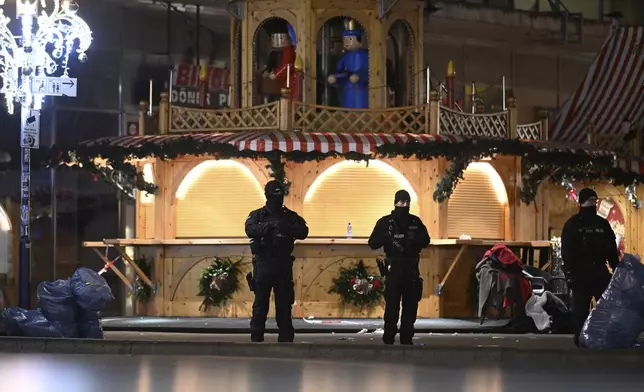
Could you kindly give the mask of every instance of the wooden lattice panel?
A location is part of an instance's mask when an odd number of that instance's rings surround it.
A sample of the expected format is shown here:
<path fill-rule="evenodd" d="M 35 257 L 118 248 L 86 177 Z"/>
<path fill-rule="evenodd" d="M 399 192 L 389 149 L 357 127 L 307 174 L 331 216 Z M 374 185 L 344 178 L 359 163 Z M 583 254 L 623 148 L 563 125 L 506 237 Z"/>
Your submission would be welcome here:
<path fill-rule="evenodd" d="M 527 124 L 517 125 L 517 134 L 520 139 L 531 140 L 542 140 L 542 122 L 538 121 L 536 122 Z"/>
<path fill-rule="evenodd" d="M 319 105 L 311 105 L 293 102 L 294 120 L 293 125 L 295 129 L 301 131 L 341 133 L 348 132 L 395 133 L 428 133 L 427 109 L 425 105 L 384 109 L 356 109 L 350 110 Z"/>
<path fill-rule="evenodd" d="M 175 106 L 170 106 L 171 114 L 171 131 L 221 131 L 264 130 L 274 130 L 278 128 L 278 107 L 279 101 L 247 108 L 213 110 L 209 110 L 186 108 Z"/>
<path fill-rule="evenodd" d="M 508 113 L 504 112 L 489 114 L 474 114 L 461 112 L 441 106 L 439 120 L 439 133 L 457 136 L 499 137 L 507 137 L 508 133 Z"/>

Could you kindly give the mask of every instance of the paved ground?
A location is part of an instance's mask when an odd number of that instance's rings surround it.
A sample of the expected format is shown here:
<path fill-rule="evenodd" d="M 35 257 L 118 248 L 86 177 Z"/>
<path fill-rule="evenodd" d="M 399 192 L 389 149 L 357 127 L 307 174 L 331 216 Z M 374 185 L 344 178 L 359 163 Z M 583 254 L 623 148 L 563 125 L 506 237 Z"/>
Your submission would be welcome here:
<path fill-rule="evenodd" d="M 601 391 L 642 392 L 644 383 L 643 372 L 607 368 L 605 372 L 589 371 L 585 366 L 544 371 L 537 362 L 530 368 L 518 369 L 513 366 L 502 367 L 482 364 L 474 367 L 422 367 L 411 365 L 369 363 L 361 361 L 337 363 L 328 361 L 178 356 L 109 356 L 26 354 L 0 354 L 0 391 L 44 392 L 181 392 L 225 391 L 230 392 L 363 392 L 515 392 L 597 392 Z"/>
<path fill-rule="evenodd" d="M 102 319 L 103 327 L 106 331 L 161 332 L 198 333 L 249 333 L 249 318 L 188 317 L 106 317 Z M 310 317 L 305 319 L 299 318 L 294 318 L 292 323 L 297 333 L 354 333 L 364 329 L 373 330 L 384 327 L 383 319 L 319 319 Z M 482 326 L 478 320 L 447 319 L 434 318 L 430 319 L 418 319 L 415 324 L 415 329 L 420 332 L 455 332 L 482 333 L 491 332 L 506 333 L 510 330 L 507 328 L 508 320 L 487 320 Z M 274 319 L 268 319 L 266 324 L 267 332 L 277 332 L 277 326 Z"/>
<path fill-rule="evenodd" d="M 448 334 L 432 333 L 417 333 L 414 341 L 416 345 L 463 347 L 489 347 L 522 348 L 533 350 L 574 348 L 571 336 L 563 335 L 515 335 L 493 334 L 466 334 L 452 333 Z M 106 332 L 106 339 L 158 341 L 221 342 L 234 342 L 245 343 L 250 341 L 248 334 L 202 334 L 138 332 Z M 382 345 L 381 334 L 377 333 L 327 334 L 296 334 L 296 343 L 333 344 Z M 266 342 L 277 342 L 277 334 L 266 334 Z"/>

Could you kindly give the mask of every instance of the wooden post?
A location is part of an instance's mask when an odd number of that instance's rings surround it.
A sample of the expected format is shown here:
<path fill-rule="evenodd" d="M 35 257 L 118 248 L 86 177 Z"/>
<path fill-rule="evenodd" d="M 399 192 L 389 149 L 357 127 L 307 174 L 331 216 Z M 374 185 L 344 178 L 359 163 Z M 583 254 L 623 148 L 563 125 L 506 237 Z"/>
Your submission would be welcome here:
<path fill-rule="evenodd" d="M 146 125 L 147 107 L 148 103 L 145 101 L 140 101 L 139 107 L 138 120 L 138 135 L 141 136 L 145 135 L 146 131 L 146 128 L 145 123 Z"/>
<path fill-rule="evenodd" d="M 159 107 L 159 134 L 166 134 L 169 132 L 170 122 L 170 109 L 169 96 L 167 92 L 162 92 Z"/>
<path fill-rule="evenodd" d="M 634 157 L 638 157 L 642 155 L 642 137 L 640 133 L 638 132 L 633 140 L 632 145 L 632 154 Z"/>
<path fill-rule="evenodd" d="M 518 138 L 517 125 L 518 127 L 518 113 L 516 107 L 516 99 L 513 97 L 509 97 L 507 101 L 508 119 L 508 137 L 512 139 Z"/>
<path fill-rule="evenodd" d="M 430 102 L 428 106 L 428 120 L 427 122 L 429 125 L 428 133 L 433 134 L 440 134 L 440 118 L 439 120 L 440 112 L 440 98 L 438 92 L 432 90 L 430 94 Z"/>
<path fill-rule="evenodd" d="M 539 112 L 539 116 L 541 121 L 541 140 L 545 141 L 549 140 L 549 121 L 548 112 L 545 108 Z"/>
<path fill-rule="evenodd" d="M 281 88 L 281 94 L 279 104 L 279 114 L 278 127 L 279 131 L 290 131 L 292 128 L 292 107 L 291 92 L 289 88 Z"/>

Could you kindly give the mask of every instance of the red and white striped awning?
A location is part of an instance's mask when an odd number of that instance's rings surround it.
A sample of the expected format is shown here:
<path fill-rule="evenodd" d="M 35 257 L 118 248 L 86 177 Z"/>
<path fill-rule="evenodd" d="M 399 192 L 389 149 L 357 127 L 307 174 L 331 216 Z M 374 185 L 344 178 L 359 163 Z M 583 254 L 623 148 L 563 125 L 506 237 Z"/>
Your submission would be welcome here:
<path fill-rule="evenodd" d="M 615 166 L 621 169 L 626 172 L 630 172 L 640 174 L 644 174 L 644 161 L 636 159 L 616 159 Z"/>
<path fill-rule="evenodd" d="M 616 135 L 627 132 L 632 127 L 640 128 L 644 120 L 644 27 L 624 27 L 613 31 L 603 46 L 578 89 L 568 99 L 558 113 L 550 128 L 551 139 L 579 143 L 586 141 L 588 130 L 588 125 L 592 124 L 594 133 Z"/>
<path fill-rule="evenodd" d="M 269 152 L 273 151 L 290 152 L 319 152 L 323 153 L 336 152 L 342 154 L 353 152 L 367 155 L 376 153 L 378 146 L 386 144 L 405 144 L 409 142 L 430 143 L 438 142 L 449 143 L 457 143 L 466 139 L 459 136 L 434 135 L 428 134 L 417 134 L 351 133 L 285 132 L 245 132 L 243 133 L 199 133 L 135 136 L 108 137 L 85 142 L 84 145 L 88 146 L 105 144 L 127 148 L 135 148 L 146 143 L 162 144 L 185 137 L 190 137 L 195 140 L 229 144 L 233 145 L 241 151 L 248 150 L 258 152 Z"/>
<path fill-rule="evenodd" d="M 473 139 L 469 137 L 446 135 L 398 133 L 331 133 L 309 132 L 266 132 L 259 131 L 239 133 L 197 133 L 133 136 L 108 137 L 84 142 L 84 146 L 99 146 L 107 145 L 128 148 L 136 148 L 148 143 L 160 145 L 187 137 L 199 141 L 228 144 L 232 145 L 241 151 L 267 152 L 278 151 L 287 153 L 294 152 L 318 152 L 325 153 L 336 152 L 340 154 L 344 154 L 353 152 L 368 155 L 376 154 L 379 146 L 389 144 L 405 144 L 411 142 L 417 142 L 422 144 L 437 143 L 459 143 Z M 587 154 L 595 156 L 601 156 L 612 155 L 612 152 L 591 147 L 552 141 L 541 141 L 526 140 L 522 141 L 550 151 L 555 150 L 579 154 Z"/>

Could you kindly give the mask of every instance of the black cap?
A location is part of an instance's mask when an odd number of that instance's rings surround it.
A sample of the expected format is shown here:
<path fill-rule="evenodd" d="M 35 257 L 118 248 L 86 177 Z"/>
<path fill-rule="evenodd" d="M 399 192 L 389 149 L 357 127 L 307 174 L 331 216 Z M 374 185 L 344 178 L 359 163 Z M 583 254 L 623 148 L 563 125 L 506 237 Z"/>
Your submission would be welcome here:
<path fill-rule="evenodd" d="M 394 204 L 398 203 L 400 201 L 406 201 L 410 202 L 411 200 L 410 194 L 405 190 L 398 190 L 400 191 L 396 192 L 395 197 Z"/>
<path fill-rule="evenodd" d="M 592 189 L 588 188 L 583 188 L 579 193 L 578 198 L 578 202 L 579 204 L 583 204 L 593 197 L 596 198 L 598 197 L 597 193 Z"/>
<path fill-rule="evenodd" d="M 281 183 L 275 180 L 271 180 L 266 184 L 265 189 L 265 195 L 267 196 L 280 195 L 284 195 L 284 191 L 283 187 Z"/>

